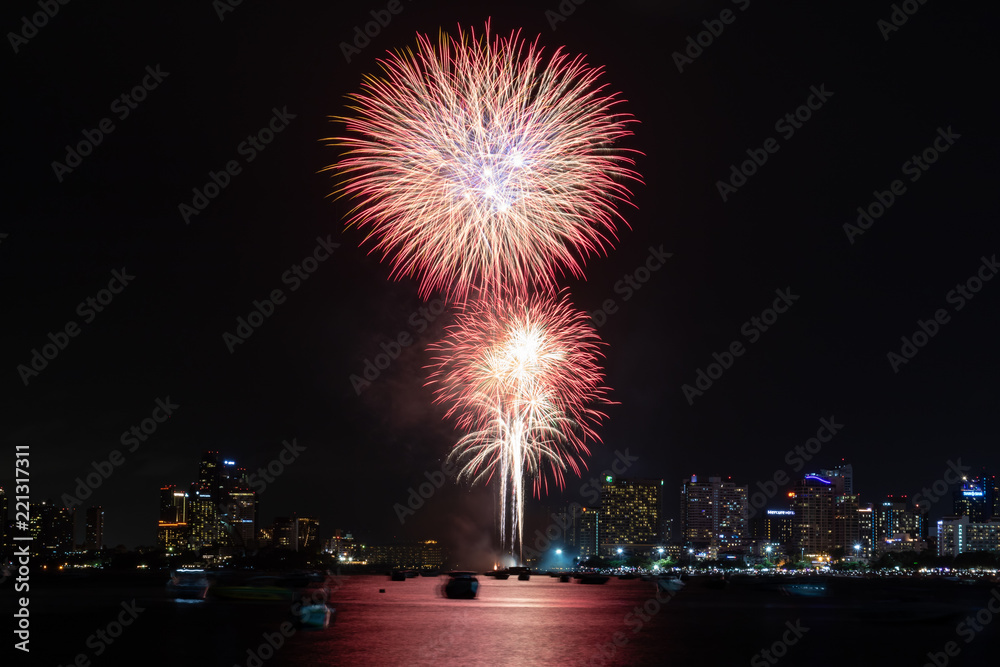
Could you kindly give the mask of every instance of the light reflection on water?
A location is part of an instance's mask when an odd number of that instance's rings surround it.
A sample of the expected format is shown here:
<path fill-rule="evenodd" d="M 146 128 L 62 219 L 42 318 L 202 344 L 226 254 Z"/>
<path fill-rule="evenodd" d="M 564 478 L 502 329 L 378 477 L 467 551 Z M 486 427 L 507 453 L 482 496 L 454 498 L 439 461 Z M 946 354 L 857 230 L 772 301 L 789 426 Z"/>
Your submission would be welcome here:
<path fill-rule="evenodd" d="M 614 633 L 620 631 L 631 637 L 634 625 L 625 625 L 624 617 L 654 594 L 653 583 L 613 580 L 604 585 L 582 585 L 575 581 L 561 584 L 557 578 L 537 575 L 527 582 L 510 579 L 501 582 L 484 576 L 480 579 L 479 595 L 473 600 L 448 600 L 440 592 L 445 578 L 417 578 L 395 583 L 384 577 L 348 577 L 334 596 L 338 619 L 328 631 L 301 636 L 282 658 L 296 664 L 335 665 L 453 665 L 493 664 L 500 665 L 577 664 L 589 661 L 600 643 L 610 642 Z M 633 654 L 628 662 L 645 662 L 626 645 L 615 658 L 626 658 L 625 652 Z M 617 659 L 608 664 L 622 664 Z"/>

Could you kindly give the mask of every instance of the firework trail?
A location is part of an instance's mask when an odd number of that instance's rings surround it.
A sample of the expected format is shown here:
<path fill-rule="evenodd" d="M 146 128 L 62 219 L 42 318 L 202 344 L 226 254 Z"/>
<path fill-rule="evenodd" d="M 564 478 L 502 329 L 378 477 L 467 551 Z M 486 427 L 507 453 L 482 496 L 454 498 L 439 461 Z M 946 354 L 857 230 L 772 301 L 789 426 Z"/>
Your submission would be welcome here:
<path fill-rule="evenodd" d="M 600 341 L 585 312 L 573 309 L 565 298 L 533 297 L 488 302 L 481 300 L 459 314 L 444 340 L 429 347 L 435 354 L 429 384 L 435 386 L 436 400 L 449 406 L 447 414 L 467 434 L 456 444 L 451 456 L 463 462 L 458 477 L 476 482 L 498 476 L 501 496 L 501 537 L 509 536 L 511 547 L 521 543 L 525 481 L 532 478 L 536 494 L 548 489 L 550 479 L 562 489 L 567 469 L 579 476 L 584 455 L 589 455 L 586 440 L 600 440 L 592 427 L 605 416 L 589 405 L 608 402 L 598 361 Z"/>
<path fill-rule="evenodd" d="M 342 119 L 351 137 L 328 139 L 347 151 L 339 164 L 330 167 L 344 179 L 338 192 L 356 199 L 348 224 L 357 225 L 392 264 L 392 277 L 416 276 L 424 299 L 437 289 L 460 303 L 473 291 L 526 293 L 531 286 L 555 292 L 558 274 L 581 276 L 584 262 L 591 254 L 606 251 L 616 239 L 617 203 L 628 202 L 631 194 L 622 181 L 637 180 L 629 150 L 611 148 L 615 141 L 630 134 L 631 116 L 615 111 L 621 100 L 597 83 L 602 71 L 557 49 L 545 62 L 537 42 L 528 45 L 516 32 L 505 38 L 490 35 L 488 22 L 485 35 L 459 32 L 457 39 L 442 35 L 436 48 L 427 36 L 419 36 L 416 52 L 398 53 L 380 61 L 385 76 L 365 78 L 361 92 L 352 96 L 354 116 Z"/>
<path fill-rule="evenodd" d="M 460 306 L 457 321 L 444 340 L 429 348 L 436 354 L 429 383 L 465 434 L 454 446 L 451 456 L 464 461 L 460 477 L 476 482 L 499 477 L 502 538 L 520 545 L 526 482 L 531 479 L 538 494 L 551 481 L 563 487 L 567 470 L 579 475 L 589 440 L 599 440 L 593 428 L 605 415 L 588 406 L 606 402 L 597 337 L 585 313 L 571 309 L 565 297 L 557 296 L 557 278 L 567 274 L 580 278 L 589 256 L 607 251 L 617 239 L 618 205 L 630 202 L 629 180 L 639 181 L 631 151 L 613 146 L 629 134 L 633 117 L 617 110 L 621 100 L 598 81 L 603 71 L 558 49 L 545 59 L 537 41 L 528 44 L 516 31 L 505 38 L 491 35 L 488 21 L 483 35 L 460 30 L 456 38 L 442 34 L 437 44 L 418 34 L 416 49 L 389 55 L 380 61 L 382 76 L 367 76 L 352 101 L 353 116 L 341 119 L 349 136 L 326 139 L 345 153 L 332 167 L 342 181 L 336 194 L 354 199 L 347 226 L 356 226 L 391 265 L 391 278 L 414 277 L 423 299 L 438 291 Z"/>

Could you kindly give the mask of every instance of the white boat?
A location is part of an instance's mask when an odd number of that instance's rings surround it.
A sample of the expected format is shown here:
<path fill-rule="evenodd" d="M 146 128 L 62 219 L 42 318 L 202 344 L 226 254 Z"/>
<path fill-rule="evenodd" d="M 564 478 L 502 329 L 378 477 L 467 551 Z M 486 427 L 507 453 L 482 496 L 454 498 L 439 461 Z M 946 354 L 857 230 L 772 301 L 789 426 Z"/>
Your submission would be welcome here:
<path fill-rule="evenodd" d="M 656 584 L 660 590 L 670 593 L 676 593 L 682 589 L 685 585 L 678 575 L 672 574 L 668 574 L 656 578 Z"/>

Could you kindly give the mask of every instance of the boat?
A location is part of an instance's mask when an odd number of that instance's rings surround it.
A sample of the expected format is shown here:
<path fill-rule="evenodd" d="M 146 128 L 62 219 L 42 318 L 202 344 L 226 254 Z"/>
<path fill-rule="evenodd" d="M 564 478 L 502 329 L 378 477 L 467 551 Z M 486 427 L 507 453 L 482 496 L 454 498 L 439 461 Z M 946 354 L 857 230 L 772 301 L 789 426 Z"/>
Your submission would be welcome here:
<path fill-rule="evenodd" d="M 398 570 L 393 570 L 390 575 L 391 581 L 405 581 L 407 577 L 406 576 L 405 572 Z"/>
<path fill-rule="evenodd" d="M 336 610 L 323 603 L 304 606 L 297 612 L 297 624 L 301 627 L 307 629 L 325 629 L 329 627 Z"/>
<path fill-rule="evenodd" d="M 618 579 L 621 580 L 632 580 L 637 578 L 637 575 L 636 575 L 632 573 L 628 573 L 624 574 L 618 575 Z"/>
<path fill-rule="evenodd" d="M 608 576 L 595 573 L 584 573 L 579 580 L 581 584 L 605 584 L 611 578 Z"/>
<path fill-rule="evenodd" d="M 677 574 L 669 574 L 656 578 L 656 584 L 660 591 L 674 594 L 681 590 L 686 585 Z"/>
<path fill-rule="evenodd" d="M 499 572 L 499 571 L 492 575 L 495 579 L 500 580 L 507 580 L 510 576 L 510 572 Z"/>
<path fill-rule="evenodd" d="M 448 573 L 449 578 L 444 588 L 445 596 L 450 599 L 473 599 L 477 596 L 479 582 L 474 572 L 457 571 Z"/>
<path fill-rule="evenodd" d="M 781 594 L 798 597 L 824 597 L 829 594 L 828 583 L 825 579 L 816 579 L 808 580 L 798 579 L 779 587 Z"/>
<path fill-rule="evenodd" d="M 559 575 L 559 581 L 562 583 L 566 583 L 570 581 L 570 576 L 567 574 L 563 574 Z"/>
<path fill-rule="evenodd" d="M 521 581 L 526 581 L 530 580 L 530 574 L 526 572 L 521 572 L 523 573 L 518 574 L 518 580 Z"/>
<path fill-rule="evenodd" d="M 167 583 L 167 590 L 175 599 L 205 599 L 209 588 L 209 583 L 206 572 L 201 569 L 178 569 L 171 572 L 171 577 Z"/>

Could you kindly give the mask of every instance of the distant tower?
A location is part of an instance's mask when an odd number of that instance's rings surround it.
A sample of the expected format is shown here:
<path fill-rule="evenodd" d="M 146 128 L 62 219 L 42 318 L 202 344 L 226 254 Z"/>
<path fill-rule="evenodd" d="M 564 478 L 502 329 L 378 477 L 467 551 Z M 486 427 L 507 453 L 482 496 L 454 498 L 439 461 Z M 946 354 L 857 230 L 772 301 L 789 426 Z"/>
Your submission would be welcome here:
<path fill-rule="evenodd" d="M 85 548 L 88 550 L 101 550 L 103 547 L 103 538 L 104 514 L 102 506 L 89 506 L 86 512 L 86 521 Z"/>

